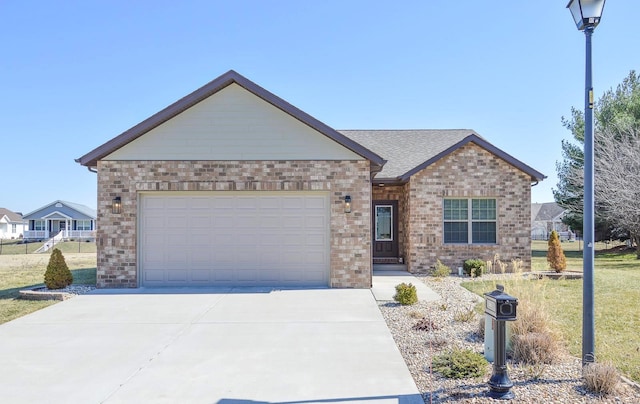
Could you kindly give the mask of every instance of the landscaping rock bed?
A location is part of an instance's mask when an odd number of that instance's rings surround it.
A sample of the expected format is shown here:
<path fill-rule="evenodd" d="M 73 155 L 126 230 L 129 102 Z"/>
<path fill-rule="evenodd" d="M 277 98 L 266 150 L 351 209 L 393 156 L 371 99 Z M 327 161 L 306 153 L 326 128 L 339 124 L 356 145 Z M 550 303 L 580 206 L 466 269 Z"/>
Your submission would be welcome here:
<path fill-rule="evenodd" d="M 62 301 L 73 297 L 77 295 L 87 293 L 96 288 L 88 285 L 71 285 L 62 289 L 52 290 L 43 286 L 19 291 L 19 295 L 20 299 L 31 300 L 57 300 Z"/>
<path fill-rule="evenodd" d="M 440 301 L 422 302 L 408 307 L 390 302 L 380 302 L 379 306 L 396 343 L 426 403 L 493 403 L 498 402 L 486 396 L 489 390 L 487 385 L 492 369 L 488 363 L 484 377 L 466 379 L 448 379 L 431 370 L 431 360 L 434 356 L 456 347 L 482 353 L 484 349 L 484 339 L 479 333 L 479 316 L 470 321 L 458 321 L 483 298 L 461 287 L 460 283 L 471 279 L 452 276 L 439 280 L 426 276 L 418 276 L 422 281 L 442 297 Z M 515 399 L 509 402 L 518 403 L 640 403 L 640 390 L 631 383 L 621 381 L 616 394 L 603 397 L 587 392 L 583 386 L 580 359 L 563 354 L 554 365 L 525 366 L 508 362 L 509 376 L 514 385 L 511 391 L 515 394 Z M 428 318 L 436 327 L 427 331 L 415 326 L 423 318 Z M 486 275 L 482 280 L 509 275 Z"/>

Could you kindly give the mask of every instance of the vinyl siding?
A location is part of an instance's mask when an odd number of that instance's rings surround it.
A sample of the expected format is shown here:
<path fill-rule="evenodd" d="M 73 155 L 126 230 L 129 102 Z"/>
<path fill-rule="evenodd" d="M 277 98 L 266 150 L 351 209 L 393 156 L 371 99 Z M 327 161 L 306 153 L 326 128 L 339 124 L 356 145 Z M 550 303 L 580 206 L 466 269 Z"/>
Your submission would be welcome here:
<path fill-rule="evenodd" d="M 362 160 L 363 158 L 265 101 L 257 97 L 236 84 L 232 84 L 227 87 L 105 157 L 103 160 L 284 160 Z"/>

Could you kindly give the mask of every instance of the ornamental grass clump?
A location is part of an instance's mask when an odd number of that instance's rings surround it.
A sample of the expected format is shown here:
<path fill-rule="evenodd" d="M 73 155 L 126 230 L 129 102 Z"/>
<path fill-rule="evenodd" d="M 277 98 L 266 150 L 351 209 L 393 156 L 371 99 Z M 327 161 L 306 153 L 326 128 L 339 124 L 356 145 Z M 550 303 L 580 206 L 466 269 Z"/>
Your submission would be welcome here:
<path fill-rule="evenodd" d="M 556 231 L 552 231 L 548 242 L 547 261 L 550 267 L 555 270 L 555 272 L 559 273 L 563 272 L 566 268 L 566 258 L 562 248 L 558 234 Z"/>
<path fill-rule="evenodd" d="M 401 283 L 395 286 L 396 293 L 393 297 L 394 300 L 402 305 L 412 305 L 418 302 L 416 287 L 412 284 Z"/>
<path fill-rule="evenodd" d="M 620 374 L 616 368 L 612 364 L 606 363 L 591 363 L 584 366 L 583 371 L 583 375 L 585 387 L 590 391 L 599 394 L 605 395 L 615 393 L 620 379 Z"/>
<path fill-rule="evenodd" d="M 52 253 L 44 276 L 44 283 L 48 289 L 61 289 L 72 284 L 73 280 L 73 276 L 67 265 L 64 257 L 59 249 L 55 248 Z"/>
<path fill-rule="evenodd" d="M 436 277 L 437 278 L 443 278 L 449 276 L 451 273 L 451 269 L 440 261 L 438 258 L 435 267 L 432 272 L 432 276 Z"/>

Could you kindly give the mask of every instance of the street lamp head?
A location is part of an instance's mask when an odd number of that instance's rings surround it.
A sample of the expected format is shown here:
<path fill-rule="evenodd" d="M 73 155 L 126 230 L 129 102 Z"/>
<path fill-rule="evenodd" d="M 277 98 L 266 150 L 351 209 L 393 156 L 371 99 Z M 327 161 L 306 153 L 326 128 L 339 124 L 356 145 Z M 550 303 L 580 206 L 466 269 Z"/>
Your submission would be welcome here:
<path fill-rule="evenodd" d="M 594 29 L 599 24 L 605 3 L 605 0 L 570 0 L 567 6 L 570 10 L 575 21 L 576 25 L 579 30 L 584 30 L 588 28 Z"/>

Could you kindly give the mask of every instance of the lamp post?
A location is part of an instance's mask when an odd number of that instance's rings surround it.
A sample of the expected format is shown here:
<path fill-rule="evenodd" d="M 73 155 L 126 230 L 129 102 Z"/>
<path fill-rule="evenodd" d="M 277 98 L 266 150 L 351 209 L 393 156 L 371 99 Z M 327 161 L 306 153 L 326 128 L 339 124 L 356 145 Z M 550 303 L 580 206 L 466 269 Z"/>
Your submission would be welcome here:
<path fill-rule="evenodd" d="M 585 99 L 584 128 L 584 189 L 583 232 L 584 245 L 583 256 L 583 319 L 582 342 L 582 365 L 595 362 L 595 339 L 594 302 L 594 171 L 594 141 L 593 116 L 594 98 L 592 84 L 591 38 L 595 27 L 599 24 L 604 6 L 606 0 L 570 0 L 567 6 L 571 12 L 578 29 L 584 31 L 586 39 Z"/>

